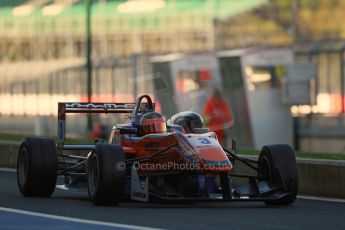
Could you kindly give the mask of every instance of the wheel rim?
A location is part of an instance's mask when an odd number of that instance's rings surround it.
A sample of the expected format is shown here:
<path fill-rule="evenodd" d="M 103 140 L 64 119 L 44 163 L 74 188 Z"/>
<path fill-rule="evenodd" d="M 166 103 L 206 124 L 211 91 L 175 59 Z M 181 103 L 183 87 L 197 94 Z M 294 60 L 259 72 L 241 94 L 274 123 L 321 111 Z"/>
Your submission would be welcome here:
<path fill-rule="evenodd" d="M 91 194 L 95 194 L 95 193 L 97 189 L 99 178 L 99 164 L 98 159 L 96 155 L 93 155 L 91 159 L 88 178 L 89 190 Z"/>
<path fill-rule="evenodd" d="M 17 167 L 18 173 L 18 178 L 20 186 L 23 187 L 26 182 L 28 174 L 28 156 L 27 151 L 24 147 L 20 152 L 19 156 L 18 157 L 18 169 Z"/>

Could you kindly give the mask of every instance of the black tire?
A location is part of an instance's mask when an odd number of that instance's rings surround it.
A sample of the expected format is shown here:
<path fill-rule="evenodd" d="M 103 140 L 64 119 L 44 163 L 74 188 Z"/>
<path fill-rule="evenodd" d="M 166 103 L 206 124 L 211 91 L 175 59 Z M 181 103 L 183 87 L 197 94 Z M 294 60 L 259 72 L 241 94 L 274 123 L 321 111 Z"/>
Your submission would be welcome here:
<path fill-rule="evenodd" d="M 118 145 L 108 144 L 97 144 L 95 149 L 92 152 L 88 159 L 87 169 L 88 183 L 88 192 L 90 200 L 96 205 L 106 205 L 110 206 L 117 205 L 121 199 L 124 189 L 126 173 L 125 164 L 125 156 L 122 147 Z"/>
<path fill-rule="evenodd" d="M 291 204 L 295 201 L 298 191 L 298 168 L 294 152 L 292 148 L 288 145 L 276 145 L 264 146 L 261 151 L 258 162 L 258 170 L 259 168 L 258 176 L 259 180 L 268 181 L 271 186 L 276 187 L 283 186 L 285 185 L 286 189 L 291 195 L 278 200 L 271 200 L 265 201 L 266 204 L 271 205 L 287 205 Z M 282 178 L 280 180 L 280 175 L 276 172 L 278 167 Z"/>
<path fill-rule="evenodd" d="M 57 167 L 58 163 L 55 143 L 51 140 L 46 138 L 41 138 L 31 137 L 25 139 L 21 144 L 19 150 L 17 160 L 17 181 L 18 187 L 21 193 L 25 196 L 48 197 L 53 193 L 55 188 L 57 176 Z"/>

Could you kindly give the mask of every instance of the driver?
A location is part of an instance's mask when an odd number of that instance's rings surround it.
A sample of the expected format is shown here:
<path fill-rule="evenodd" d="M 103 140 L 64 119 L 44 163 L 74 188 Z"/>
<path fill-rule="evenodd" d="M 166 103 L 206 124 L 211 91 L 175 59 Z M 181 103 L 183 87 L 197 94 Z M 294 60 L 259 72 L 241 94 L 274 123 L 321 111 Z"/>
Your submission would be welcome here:
<path fill-rule="evenodd" d="M 166 121 L 163 115 L 159 113 L 155 112 L 147 112 L 149 113 L 145 113 L 140 120 L 139 127 L 139 132 L 141 136 L 143 136 L 149 134 L 161 133 L 165 133 L 167 132 L 167 128 Z"/>
<path fill-rule="evenodd" d="M 195 128 L 203 128 L 203 119 L 201 115 L 195 112 L 187 111 L 185 112 L 181 112 L 172 116 L 170 120 L 171 124 L 175 125 L 179 125 L 183 127 L 184 131 L 187 133 L 195 133 Z"/>

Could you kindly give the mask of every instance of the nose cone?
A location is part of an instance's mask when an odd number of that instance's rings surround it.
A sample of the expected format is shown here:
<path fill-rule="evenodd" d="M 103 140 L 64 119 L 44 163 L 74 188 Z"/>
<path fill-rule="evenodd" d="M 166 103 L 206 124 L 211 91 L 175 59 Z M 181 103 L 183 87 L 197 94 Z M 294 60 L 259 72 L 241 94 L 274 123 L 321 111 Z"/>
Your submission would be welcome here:
<path fill-rule="evenodd" d="M 225 171 L 232 171 L 233 167 L 226 154 L 216 138 L 214 133 L 210 132 L 205 134 L 192 134 L 184 135 L 180 133 L 175 133 L 175 137 L 179 143 L 180 153 L 189 163 L 193 163 L 200 164 L 203 170 L 216 172 Z"/>
<path fill-rule="evenodd" d="M 226 154 L 213 133 L 209 133 L 202 135 L 196 136 L 192 136 L 188 139 L 194 147 L 194 148 L 198 153 L 200 160 L 205 164 L 204 169 L 208 171 L 231 171 L 233 167 Z"/>
<path fill-rule="evenodd" d="M 221 148 L 198 148 L 199 155 L 201 159 L 204 163 L 205 164 L 204 166 L 205 170 L 212 171 L 232 171 L 233 167 L 231 163 L 225 153 Z"/>

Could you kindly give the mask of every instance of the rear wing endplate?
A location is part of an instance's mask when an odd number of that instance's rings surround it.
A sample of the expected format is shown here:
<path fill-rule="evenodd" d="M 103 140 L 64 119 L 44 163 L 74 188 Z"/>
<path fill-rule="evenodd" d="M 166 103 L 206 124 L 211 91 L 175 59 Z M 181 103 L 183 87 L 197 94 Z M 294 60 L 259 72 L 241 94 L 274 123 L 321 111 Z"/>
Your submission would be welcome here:
<path fill-rule="evenodd" d="M 91 103 L 69 102 L 59 102 L 58 105 L 58 151 L 62 154 L 65 140 L 66 126 L 66 114 L 69 113 L 106 113 L 104 114 L 111 113 L 131 113 L 134 111 L 136 104 L 134 103 Z"/>

